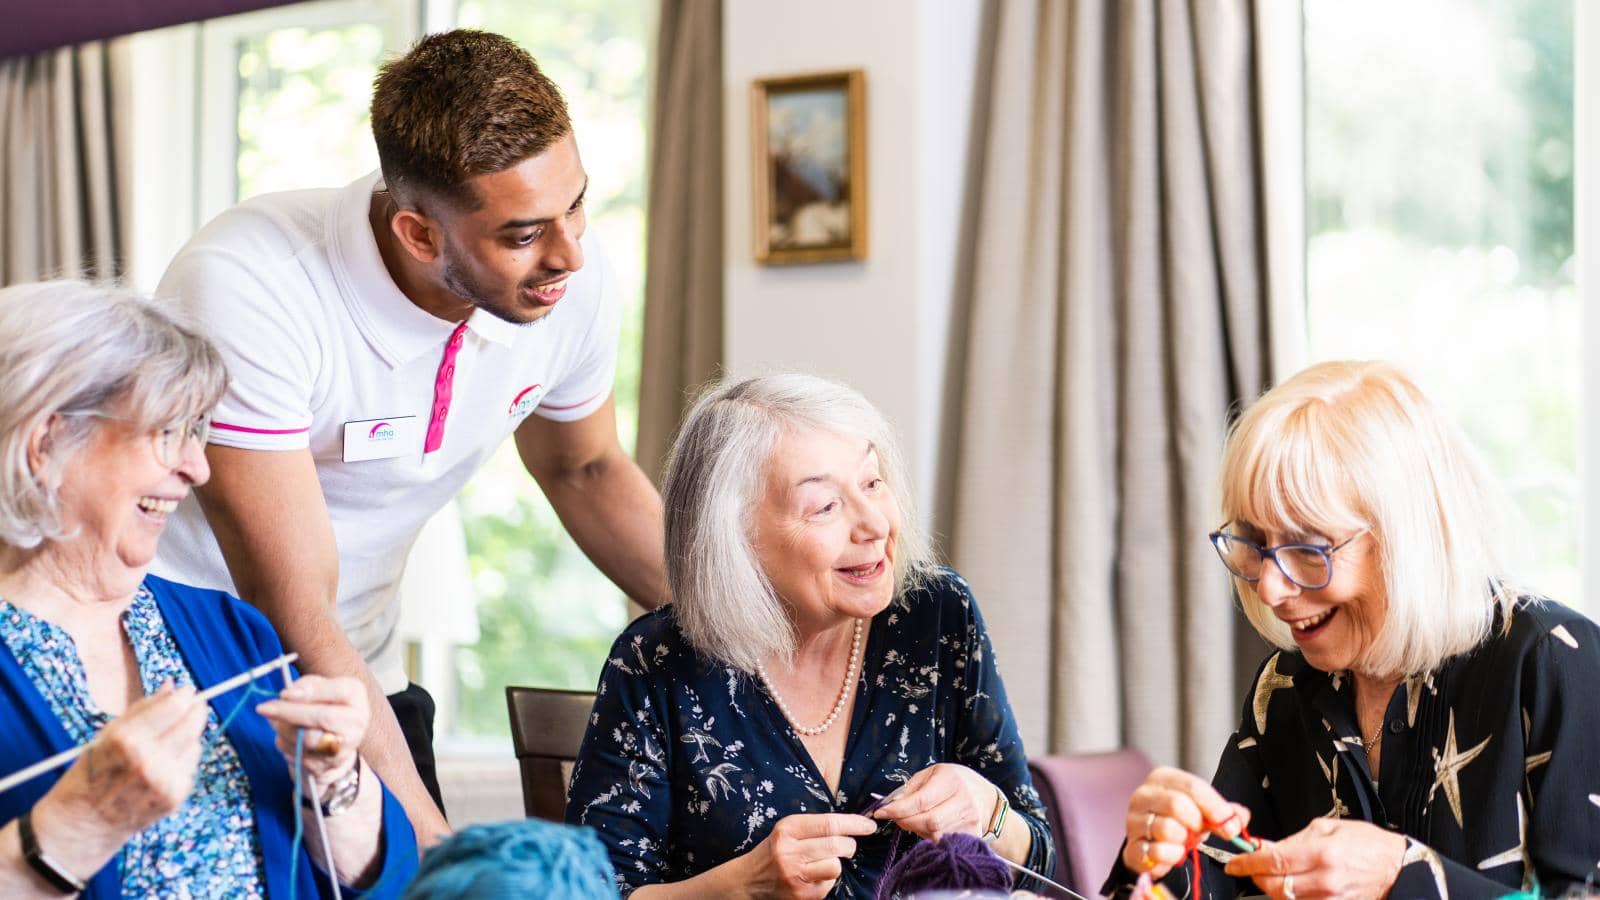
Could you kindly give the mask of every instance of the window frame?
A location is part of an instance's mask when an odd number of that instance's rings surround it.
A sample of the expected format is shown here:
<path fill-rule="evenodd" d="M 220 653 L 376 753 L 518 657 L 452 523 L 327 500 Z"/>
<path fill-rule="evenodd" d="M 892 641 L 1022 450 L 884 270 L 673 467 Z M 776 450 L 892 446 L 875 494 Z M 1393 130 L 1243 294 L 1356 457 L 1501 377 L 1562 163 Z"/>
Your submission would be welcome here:
<path fill-rule="evenodd" d="M 423 16 L 418 0 L 314 0 L 203 21 L 199 26 L 196 101 L 196 180 L 195 197 L 196 221 L 203 223 L 238 203 L 238 80 L 237 69 L 239 42 L 284 28 L 320 29 L 372 23 L 382 29 L 385 52 L 401 51 L 419 37 Z"/>

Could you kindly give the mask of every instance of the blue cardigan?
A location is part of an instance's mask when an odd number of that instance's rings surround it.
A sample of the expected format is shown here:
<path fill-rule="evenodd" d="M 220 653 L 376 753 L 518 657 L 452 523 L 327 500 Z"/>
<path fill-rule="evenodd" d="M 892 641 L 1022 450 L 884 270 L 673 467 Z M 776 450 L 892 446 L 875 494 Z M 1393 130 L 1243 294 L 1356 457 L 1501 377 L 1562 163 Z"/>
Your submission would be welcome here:
<path fill-rule="evenodd" d="M 201 690 L 283 654 L 282 646 L 272 627 L 257 610 L 225 593 L 181 585 L 148 575 L 143 583 L 152 593 L 182 655 Z M 293 783 L 269 722 L 251 709 L 236 716 L 226 732 L 238 754 L 251 785 L 268 897 L 288 898 L 292 886 L 298 898 L 328 898 L 327 877 L 302 848 L 298 865 L 292 873 L 289 866 L 294 823 Z M 75 745 L 5 643 L 0 643 L 0 720 L 6 722 L 0 748 L 0 774 L 10 773 Z M 346 887 L 345 896 L 396 897 L 417 869 L 418 855 L 414 832 L 401 806 L 385 787 L 383 794 L 383 870 L 373 889 L 363 893 Z M 63 767 L 0 794 L 0 823 L 8 823 L 33 806 L 65 771 Z M 89 900 L 114 900 L 121 897 L 119 857 L 114 857 L 89 882 L 83 897 Z M 219 717 L 224 719 L 244 697 L 243 686 L 209 701 Z M 273 675 L 263 682 L 279 688 Z"/>

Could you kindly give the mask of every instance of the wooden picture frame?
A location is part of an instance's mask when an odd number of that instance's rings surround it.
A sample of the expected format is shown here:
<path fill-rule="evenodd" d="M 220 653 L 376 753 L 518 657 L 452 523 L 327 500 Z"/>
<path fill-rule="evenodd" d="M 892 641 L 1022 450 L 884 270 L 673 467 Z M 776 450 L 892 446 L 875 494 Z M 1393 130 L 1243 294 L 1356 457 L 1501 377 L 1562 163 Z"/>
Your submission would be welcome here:
<path fill-rule="evenodd" d="M 864 69 L 758 79 L 752 84 L 753 220 L 755 259 L 764 265 L 865 259 L 867 255 L 867 179 L 865 146 Z"/>

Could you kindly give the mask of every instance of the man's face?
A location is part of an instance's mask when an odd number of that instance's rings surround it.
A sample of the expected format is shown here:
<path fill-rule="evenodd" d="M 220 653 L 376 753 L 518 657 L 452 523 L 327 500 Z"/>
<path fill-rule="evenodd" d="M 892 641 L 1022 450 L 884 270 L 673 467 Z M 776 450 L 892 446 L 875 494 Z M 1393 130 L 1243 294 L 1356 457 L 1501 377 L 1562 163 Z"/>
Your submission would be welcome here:
<path fill-rule="evenodd" d="M 570 275 L 583 266 L 583 254 L 579 241 L 586 228 L 584 202 L 587 180 L 573 136 L 568 134 L 544 152 L 500 172 L 476 176 L 469 181 L 482 205 L 471 211 L 446 211 L 438 219 L 444 230 L 440 277 L 447 288 L 469 302 L 506 321 L 524 325 L 547 315 L 564 295 Z"/>

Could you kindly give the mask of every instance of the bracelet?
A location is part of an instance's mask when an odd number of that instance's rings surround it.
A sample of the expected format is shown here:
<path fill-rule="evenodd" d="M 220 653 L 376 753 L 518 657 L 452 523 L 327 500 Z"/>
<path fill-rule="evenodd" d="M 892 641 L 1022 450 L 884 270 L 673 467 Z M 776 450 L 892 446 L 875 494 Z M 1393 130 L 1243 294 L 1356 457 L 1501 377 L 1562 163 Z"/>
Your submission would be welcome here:
<path fill-rule="evenodd" d="M 24 858 L 30 868 L 55 890 L 64 895 L 81 893 L 85 888 L 86 884 L 69 873 L 51 857 L 43 852 L 38 843 L 31 821 L 32 810 L 30 809 L 21 815 L 17 821 L 20 843 Z"/>
<path fill-rule="evenodd" d="M 997 795 L 996 806 L 991 816 L 988 828 L 982 836 L 983 840 L 990 841 L 998 840 L 1004 827 L 1009 810 L 1009 804 L 1002 790 L 997 787 L 996 791 Z"/>

